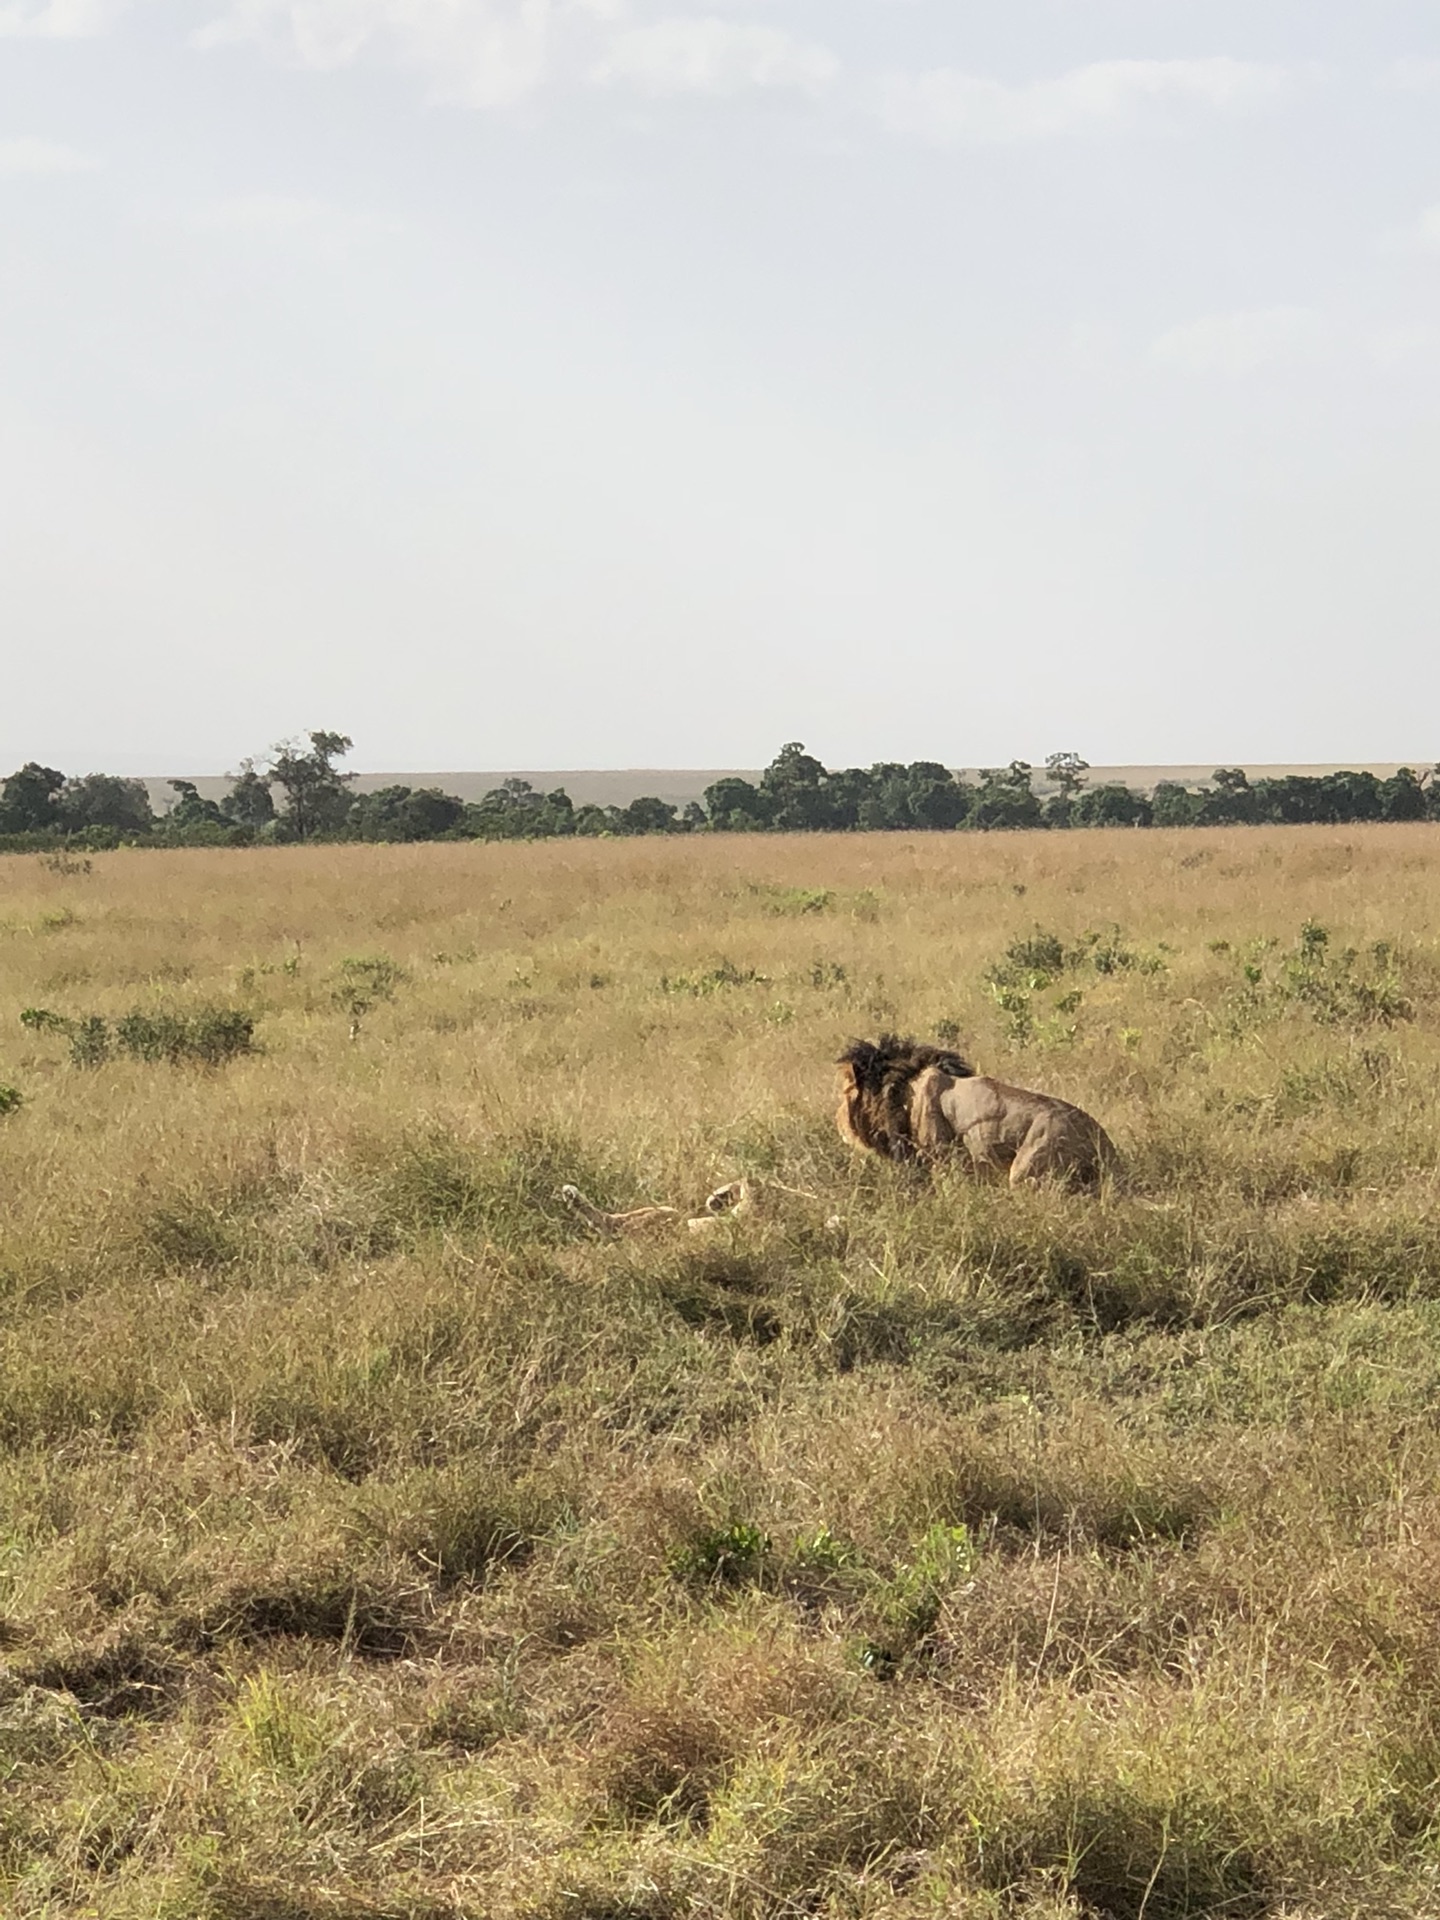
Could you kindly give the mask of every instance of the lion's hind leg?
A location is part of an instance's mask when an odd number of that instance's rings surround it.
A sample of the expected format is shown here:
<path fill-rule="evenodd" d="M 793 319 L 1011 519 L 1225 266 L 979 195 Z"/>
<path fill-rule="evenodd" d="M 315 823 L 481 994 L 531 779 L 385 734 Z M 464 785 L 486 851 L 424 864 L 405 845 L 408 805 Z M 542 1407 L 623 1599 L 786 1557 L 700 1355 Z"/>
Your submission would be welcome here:
<path fill-rule="evenodd" d="M 1009 1171 L 1009 1183 L 1012 1187 L 1052 1179 L 1063 1179 L 1068 1171 L 1062 1143 L 1054 1137 L 1054 1129 L 1042 1118 L 1036 1118 L 1031 1124 L 1019 1149 L 1012 1160 Z"/>
<path fill-rule="evenodd" d="M 1070 1116 L 1043 1112 L 1034 1118 L 1010 1167 L 1009 1182 L 1013 1186 L 1050 1180 L 1062 1185 L 1092 1187 L 1099 1184 L 1102 1168 L 1101 1154 L 1095 1135 L 1100 1131 L 1094 1124 L 1079 1130 Z"/>

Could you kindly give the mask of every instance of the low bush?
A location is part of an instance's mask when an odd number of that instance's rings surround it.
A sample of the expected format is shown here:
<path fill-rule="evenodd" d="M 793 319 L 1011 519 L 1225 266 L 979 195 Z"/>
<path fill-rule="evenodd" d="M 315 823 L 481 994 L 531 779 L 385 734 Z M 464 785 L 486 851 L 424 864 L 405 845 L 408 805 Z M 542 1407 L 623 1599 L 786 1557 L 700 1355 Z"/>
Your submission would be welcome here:
<path fill-rule="evenodd" d="M 43 1008 L 27 1008 L 20 1014 L 21 1023 L 36 1032 L 57 1031 L 68 1040 L 72 1064 L 89 1069 L 101 1067 L 118 1053 L 149 1063 L 221 1065 L 236 1057 L 254 1051 L 255 1015 L 242 1010 L 205 1005 L 190 1012 L 134 1010 L 111 1025 L 101 1015 L 63 1016 Z"/>

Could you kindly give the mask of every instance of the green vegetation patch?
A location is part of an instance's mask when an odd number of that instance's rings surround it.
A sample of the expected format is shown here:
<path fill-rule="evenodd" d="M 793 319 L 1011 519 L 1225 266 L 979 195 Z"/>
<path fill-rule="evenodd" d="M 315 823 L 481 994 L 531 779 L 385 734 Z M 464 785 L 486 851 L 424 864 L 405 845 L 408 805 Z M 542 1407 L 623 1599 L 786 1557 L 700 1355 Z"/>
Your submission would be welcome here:
<path fill-rule="evenodd" d="M 71 1061 L 76 1066 L 93 1069 L 120 1055 L 150 1063 L 193 1064 L 217 1067 L 242 1054 L 254 1052 L 255 1015 L 243 1010 L 212 1005 L 185 1012 L 135 1009 L 112 1024 L 100 1015 L 62 1016 L 44 1008 L 28 1007 L 20 1013 L 21 1024 L 35 1032 L 59 1032 L 68 1041 Z"/>

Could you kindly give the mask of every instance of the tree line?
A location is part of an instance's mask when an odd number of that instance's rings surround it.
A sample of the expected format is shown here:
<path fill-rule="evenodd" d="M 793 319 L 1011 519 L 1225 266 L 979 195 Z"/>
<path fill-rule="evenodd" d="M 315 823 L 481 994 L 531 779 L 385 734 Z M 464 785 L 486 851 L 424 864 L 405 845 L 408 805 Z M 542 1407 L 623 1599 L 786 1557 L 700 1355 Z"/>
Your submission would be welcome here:
<path fill-rule="evenodd" d="M 1440 819 L 1440 768 L 1402 769 L 1386 780 L 1366 771 L 1249 780 L 1242 769 L 1221 769 L 1200 789 L 1164 781 L 1148 794 L 1117 783 L 1087 784 L 1088 763 L 1075 752 L 1051 754 L 1043 766 L 1048 795 L 1036 793 L 1037 768 L 1019 759 L 966 781 L 936 762 L 879 763 L 866 769 L 829 770 L 799 743 L 787 743 L 755 783 L 732 775 L 710 785 L 700 801 L 680 808 L 650 795 L 621 806 L 576 805 L 562 787 L 543 794 L 521 779 L 508 779 L 474 803 L 431 787 L 391 786 L 360 795 L 340 764 L 354 743 L 344 734 L 321 730 L 275 748 L 261 762 L 246 761 L 222 800 L 205 799 L 190 780 L 170 780 L 174 801 L 157 815 L 144 782 L 101 773 L 74 777 L 30 761 L 0 783 L 0 846 L 13 850 L 63 841 L 95 848 L 133 842 L 160 845 L 241 845 L 311 841 L 489 840 L 695 832 L 934 831 L 1259 824 L 1323 824 Z"/>

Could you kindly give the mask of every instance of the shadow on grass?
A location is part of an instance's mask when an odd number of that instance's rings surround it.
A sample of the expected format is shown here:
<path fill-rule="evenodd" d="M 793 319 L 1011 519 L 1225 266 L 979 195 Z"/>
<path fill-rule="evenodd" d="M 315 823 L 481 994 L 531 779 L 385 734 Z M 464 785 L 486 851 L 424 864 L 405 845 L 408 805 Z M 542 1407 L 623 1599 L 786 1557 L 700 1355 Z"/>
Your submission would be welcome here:
<path fill-rule="evenodd" d="M 1220 1809 L 1182 1803 L 1161 1805 L 1119 1786 L 1094 1792 L 1058 1793 L 1016 1817 L 1009 1830 L 999 1833 L 985 1875 L 997 1887 L 1040 1874 L 1059 1881 L 1093 1920 L 1261 1920 L 1274 1909 L 1260 1865 Z"/>
<path fill-rule="evenodd" d="M 786 1328 L 781 1302 L 785 1291 L 785 1277 L 764 1257 L 724 1248 L 708 1248 L 679 1256 L 657 1277 L 658 1293 L 688 1327 L 718 1332 L 738 1342 L 764 1346 L 778 1339 Z"/>
<path fill-rule="evenodd" d="M 267 1877 L 222 1873 L 202 1894 L 194 1910 L 198 1920 L 458 1920 L 460 1911 L 451 1900 L 436 1900 L 417 1893 L 381 1896 L 326 1885 L 282 1882 Z"/>
<path fill-rule="evenodd" d="M 139 1718 L 162 1718 L 175 1710 L 186 1669 L 168 1648 L 154 1640 L 133 1635 L 101 1649 L 74 1653 L 48 1661 L 26 1671 L 25 1678 L 33 1685 L 68 1694 L 92 1714 L 104 1719 Z"/>
<path fill-rule="evenodd" d="M 352 1575 L 336 1570 L 235 1587 L 221 1592 L 202 1614 L 196 1636 L 206 1648 L 228 1640 L 257 1643 L 288 1636 L 341 1644 L 363 1656 L 379 1660 L 399 1659 L 416 1650 L 432 1617 L 431 1594 L 426 1584 Z"/>

